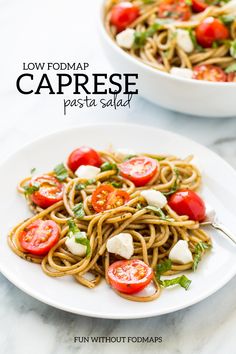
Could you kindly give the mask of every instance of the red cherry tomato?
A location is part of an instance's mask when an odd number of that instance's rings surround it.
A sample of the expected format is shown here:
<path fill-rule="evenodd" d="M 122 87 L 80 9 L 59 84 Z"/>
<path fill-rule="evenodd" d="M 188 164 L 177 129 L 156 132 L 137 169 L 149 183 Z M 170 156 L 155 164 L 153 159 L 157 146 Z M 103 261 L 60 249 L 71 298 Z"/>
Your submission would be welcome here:
<path fill-rule="evenodd" d="M 227 77 L 227 81 L 230 82 L 236 82 L 236 72 L 230 72 L 232 73 L 228 73 Z"/>
<path fill-rule="evenodd" d="M 126 191 L 120 190 L 115 190 L 109 194 L 108 197 L 106 205 L 106 210 L 113 209 L 117 207 L 119 207 L 125 204 L 130 200 L 130 196 L 129 195 Z"/>
<path fill-rule="evenodd" d="M 157 161 L 151 158 L 143 156 L 139 156 L 141 157 L 135 157 L 128 160 L 119 165 L 121 175 L 125 178 L 129 179 L 131 181 L 137 186 L 143 186 L 149 182 L 154 176 L 158 170 L 158 166 Z"/>
<path fill-rule="evenodd" d="M 112 186 L 108 185 L 100 185 L 92 194 L 92 201 L 91 199 L 92 205 L 93 207 L 96 212 L 101 212 L 106 210 L 106 208 L 108 197 L 110 193 L 114 192 L 114 188 Z"/>
<path fill-rule="evenodd" d="M 110 21 L 113 26 L 115 26 L 118 32 L 122 31 L 125 29 L 139 16 L 140 12 L 138 7 L 129 2 L 121 2 L 113 7 L 111 11 L 111 16 Z"/>
<path fill-rule="evenodd" d="M 153 278 L 153 270 L 147 265 L 142 261 L 138 259 L 131 260 L 124 260 L 115 262 L 109 266 L 108 271 L 108 278 L 111 286 L 117 290 L 124 293 L 130 294 L 138 292 L 142 290 L 150 283 Z"/>
<path fill-rule="evenodd" d="M 168 201 L 168 205 L 179 215 L 186 215 L 188 216 L 190 220 L 201 221 L 205 219 L 206 214 L 206 210 L 204 202 L 195 192 L 187 189 L 183 189 L 178 191 L 171 195 Z"/>
<path fill-rule="evenodd" d="M 130 197 L 128 193 L 122 190 L 119 190 L 114 188 L 110 185 L 101 185 L 93 192 L 92 197 L 92 205 L 95 211 L 100 212 L 118 207 L 123 205 L 127 203 L 130 199 Z"/>
<path fill-rule="evenodd" d="M 188 21 L 190 19 L 191 15 L 191 11 L 190 6 L 186 4 L 185 0 L 165 0 L 160 3 L 158 11 L 158 17 L 161 18 L 172 18 L 178 20 L 184 21 Z"/>
<path fill-rule="evenodd" d="M 30 186 L 38 184 L 39 185 L 39 189 L 33 193 L 31 195 L 31 200 L 37 205 L 44 209 L 56 203 L 61 200 L 62 200 L 63 196 L 63 191 L 64 187 L 63 184 L 58 181 L 55 177 L 48 175 L 44 175 L 35 178 L 31 180 L 30 185 Z"/>
<path fill-rule="evenodd" d="M 59 228 L 55 222 L 51 220 L 36 220 L 20 232 L 19 239 L 20 245 L 25 251 L 35 255 L 43 255 L 47 254 L 52 247 L 58 242 L 60 233 Z"/>
<path fill-rule="evenodd" d="M 213 42 L 214 42 L 218 40 L 223 40 L 229 38 L 229 31 L 227 27 L 218 19 L 213 17 L 206 17 L 196 28 L 196 38 L 198 42 L 201 46 L 205 48 L 208 48 L 212 47 Z"/>
<path fill-rule="evenodd" d="M 202 0 L 192 0 L 192 7 L 193 11 L 198 13 L 203 11 L 210 5 L 208 4 L 203 0 L 201 1 Z"/>
<path fill-rule="evenodd" d="M 225 82 L 227 78 L 226 74 L 225 73 L 220 67 L 213 65 L 198 65 L 193 68 L 193 79 L 210 81 L 215 82 Z"/>
<path fill-rule="evenodd" d="M 74 172 L 82 165 L 91 165 L 99 168 L 102 163 L 102 161 L 100 155 L 93 149 L 89 147 L 83 146 L 82 147 L 75 149 L 69 156 L 67 163 L 68 167 Z"/>

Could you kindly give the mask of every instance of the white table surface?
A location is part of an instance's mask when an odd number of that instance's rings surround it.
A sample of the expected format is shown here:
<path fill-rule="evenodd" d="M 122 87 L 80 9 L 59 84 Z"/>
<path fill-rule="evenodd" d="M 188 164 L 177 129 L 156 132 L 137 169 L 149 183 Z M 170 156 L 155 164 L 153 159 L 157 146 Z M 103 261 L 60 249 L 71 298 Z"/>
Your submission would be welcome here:
<path fill-rule="evenodd" d="M 25 96 L 19 94 L 15 87 L 16 77 L 22 73 L 22 62 L 51 61 L 89 62 L 92 72 L 113 72 L 100 46 L 96 18 L 100 0 L 73 0 L 69 1 L 61 0 L 42 1 L 24 0 L 0 0 L 1 65 L 0 104 L 1 109 L 0 132 L 0 158 L 3 159 L 23 145 L 39 136 L 56 130 L 88 123 L 93 125 L 97 122 L 120 122 L 144 124 L 171 130 L 189 137 L 209 147 L 220 155 L 236 168 L 236 119 L 210 119 L 186 116 L 159 108 L 138 97 L 132 105 L 131 109 L 114 110 L 74 109 L 65 117 L 63 115 L 62 98 L 48 95 L 37 96 L 33 95 Z M 155 318 L 125 321 L 92 319 L 67 313 L 53 308 L 38 301 L 25 294 L 0 275 L 0 352 L 7 354 L 63 354 L 80 352 L 85 353 L 140 353 L 188 353 L 209 354 L 223 353 L 231 354 L 236 353 L 235 344 L 236 309 L 235 297 L 236 289 L 236 278 L 211 297 L 194 306 L 181 311 Z M 163 336 L 163 344 L 73 344 L 73 336 Z"/>

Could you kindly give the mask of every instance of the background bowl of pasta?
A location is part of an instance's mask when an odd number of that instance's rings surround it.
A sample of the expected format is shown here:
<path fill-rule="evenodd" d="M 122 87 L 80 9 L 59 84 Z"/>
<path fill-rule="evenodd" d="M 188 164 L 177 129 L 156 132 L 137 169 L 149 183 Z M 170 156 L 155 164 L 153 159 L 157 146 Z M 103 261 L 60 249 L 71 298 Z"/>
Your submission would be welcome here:
<path fill-rule="evenodd" d="M 212 1 L 200 0 L 145 0 L 127 1 L 107 0 L 102 3 L 100 18 L 101 35 L 107 57 L 118 72 L 127 72 L 138 73 L 139 77 L 138 85 L 139 94 L 152 102 L 168 109 L 192 115 L 212 117 L 228 117 L 236 115 L 235 95 L 236 89 L 236 4 L 235 0 Z"/>

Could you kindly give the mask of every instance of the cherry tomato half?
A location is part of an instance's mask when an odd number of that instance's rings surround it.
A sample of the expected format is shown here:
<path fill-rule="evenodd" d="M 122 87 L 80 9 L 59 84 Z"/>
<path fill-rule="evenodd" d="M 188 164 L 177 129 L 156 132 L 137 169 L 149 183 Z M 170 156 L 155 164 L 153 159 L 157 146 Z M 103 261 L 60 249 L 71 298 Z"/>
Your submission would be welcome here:
<path fill-rule="evenodd" d="M 158 166 L 157 161 L 151 158 L 143 156 L 139 156 L 141 157 L 135 157 L 128 160 L 119 165 L 121 175 L 125 178 L 129 179 L 131 181 L 137 186 L 143 186 L 149 182 L 154 176 L 158 170 Z"/>
<path fill-rule="evenodd" d="M 113 7 L 111 11 L 111 16 L 110 21 L 113 26 L 115 26 L 118 32 L 122 31 L 125 29 L 139 16 L 140 12 L 138 7 L 129 2 L 121 2 Z"/>
<path fill-rule="evenodd" d="M 190 19 L 191 15 L 191 11 L 190 6 L 186 4 L 185 0 L 165 0 L 160 3 L 158 11 L 158 17 L 161 18 L 172 18 L 177 20 L 186 21 Z"/>
<path fill-rule="evenodd" d="M 227 27 L 218 19 L 213 17 L 206 17 L 196 28 L 196 38 L 198 42 L 201 46 L 205 48 L 208 48 L 212 47 L 213 42 L 214 42 L 218 40 L 223 40 L 229 38 L 229 31 Z"/>
<path fill-rule="evenodd" d="M 203 11 L 210 5 L 208 4 L 203 0 L 192 0 L 192 7 L 193 11 L 198 13 Z"/>
<path fill-rule="evenodd" d="M 225 82 L 227 78 L 226 74 L 225 73 L 220 67 L 213 65 L 208 65 L 202 64 L 204 65 L 199 65 L 194 67 L 193 70 L 193 79 L 209 81 L 216 82 Z"/>
<path fill-rule="evenodd" d="M 69 155 L 67 163 L 68 167 L 74 172 L 82 165 L 91 165 L 99 168 L 102 163 L 102 161 L 100 155 L 93 149 L 89 147 L 83 146 L 81 147 L 76 149 Z"/>
<path fill-rule="evenodd" d="M 134 259 L 130 260 L 123 260 L 115 262 L 109 266 L 108 271 L 108 278 L 111 286 L 117 290 L 124 293 L 130 294 L 138 292 L 142 290 L 150 283 L 153 278 L 153 270 L 146 264 L 142 261 L 138 259 Z"/>
<path fill-rule="evenodd" d="M 35 255 L 43 255 L 47 254 L 52 247 L 58 242 L 59 238 L 59 232 L 60 234 L 59 228 L 55 222 L 51 220 L 36 220 L 20 232 L 19 239 L 21 246 L 25 251 Z"/>
<path fill-rule="evenodd" d="M 227 82 L 236 82 L 236 72 L 230 72 L 232 73 L 228 73 L 227 78 Z"/>
<path fill-rule="evenodd" d="M 115 190 L 108 195 L 107 203 L 106 206 L 106 210 L 113 209 L 117 207 L 119 207 L 125 204 L 130 200 L 130 196 L 129 195 L 126 191 L 116 189 L 118 190 Z"/>
<path fill-rule="evenodd" d="M 64 187 L 63 184 L 58 181 L 55 177 L 48 175 L 44 175 L 35 178 L 31 180 L 30 185 L 39 184 L 39 190 L 38 190 L 31 194 L 31 200 L 37 205 L 44 209 L 56 203 L 61 200 L 62 200 L 63 196 L 63 191 Z"/>
<path fill-rule="evenodd" d="M 129 194 L 125 191 L 116 189 L 109 185 L 101 185 L 93 192 L 92 197 L 92 205 L 95 211 L 100 212 L 118 207 L 123 205 L 128 202 L 130 198 Z"/>
<path fill-rule="evenodd" d="M 193 191 L 186 189 L 181 189 L 183 190 L 178 190 L 178 191 L 171 195 L 168 201 L 168 205 L 179 215 L 186 215 L 188 216 L 190 220 L 201 221 L 205 219 L 206 214 L 206 210 L 204 202 L 200 197 L 200 196 Z"/>

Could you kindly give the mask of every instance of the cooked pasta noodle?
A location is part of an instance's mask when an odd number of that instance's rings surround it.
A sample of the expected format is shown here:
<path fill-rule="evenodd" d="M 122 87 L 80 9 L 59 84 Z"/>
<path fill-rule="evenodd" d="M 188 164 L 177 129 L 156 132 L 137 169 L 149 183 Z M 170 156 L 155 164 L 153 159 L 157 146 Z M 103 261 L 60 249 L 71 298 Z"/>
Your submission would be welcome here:
<path fill-rule="evenodd" d="M 40 264 L 44 273 L 51 277 L 73 276 L 77 282 L 89 288 L 95 288 L 104 277 L 108 283 L 107 272 L 109 266 L 117 257 L 107 251 L 106 246 L 107 240 L 121 232 L 127 232 L 132 236 L 134 245 L 134 254 L 132 258 L 140 259 L 154 269 L 158 263 L 168 258 L 171 248 L 180 240 L 188 241 L 190 251 L 194 253 L 195 246 L 201 241 L 211 244 L 210 237 L 200 227 L 198 222 L 191 220 L 186 216 L 179 216 L 167 205 L 162 209 L 166 217 L 162 218 L 153 211 L 147 208 L 146 200 L 139 194 L 142 190 L 150 188 L 169 194 L 178 184 L 178 188 L 187 188 L 194 191 L 200 186 L 201 178 L 200 172 L 191 162 L 192 156 L 183 159 L 173 156 L 165 156 L 142 154 L 154 158 L 158 163 L 158 171 L 149 183 L 142 187 L 136 187 L 133 182 L 120 176 L 115 169 L 99 173 L 94 181 L 80 190 L 75 186 L 85 181 L 69 171 L 69 175 L 64 182 L 63 200 L 60 201 L 45 209 L 39 207 L 32 203 L 31 197 L 27 196 L 28 203 L 34 215 L 28 219 L 21 222 L 12 229 L 8 238 L 9 247 L 19 256 L 28 261 Z M 52 220 L 60 227 L 60 239 L 45 256 L 38 256 L 25 252 L 19 241 L 19 234 L 36 220 Z M 98 186 L 105 185 L 113 183 L 120 183 L 120 189 L 125 190 L 131 198 L 126 204 L 97 214 L 91 204 L 91 195 Z M 89 255 L 82 257 L 72 254 L 65 245 L 68 233 L 68 222 L 72 217 L 80 231 L 85 231 L 89 240 L 91 251 Z M 100 155 L 104 161 L 120 165 L 123 160 L 123 156 L 115 152 L 101 150 Z M 156 290 L 155 294 L 145 297 L 117 293 L 127 299 L 138 301 L 152 301 L 160 295 L 160 286 L 154 278 Z M 164 275 L 172 275 L 192 268 L 192 262 L 182 265 L 173 263 L 171 269 Z M 83 202 L 84 216 L 76 220 L 74 209 L 79 202 Z M 22 180 L 17 189 L 22 195 L 25 191 L 24 186 L 30 181 L 31 176 Z M 93 275 L 93 279 L 87 277 L 88 272 Z M 54 171 L 48 174 L 53 175 Z"/>

